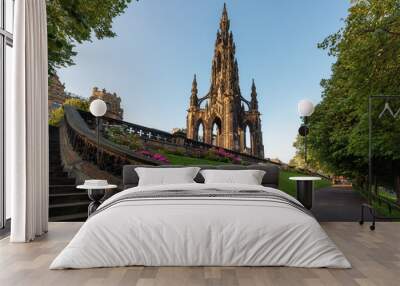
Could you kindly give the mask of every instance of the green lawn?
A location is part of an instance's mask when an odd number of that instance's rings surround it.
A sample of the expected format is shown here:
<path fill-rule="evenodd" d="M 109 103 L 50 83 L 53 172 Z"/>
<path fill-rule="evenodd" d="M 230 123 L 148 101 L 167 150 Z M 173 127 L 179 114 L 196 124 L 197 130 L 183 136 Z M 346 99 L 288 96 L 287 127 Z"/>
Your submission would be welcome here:
<path fill-rule="evenodd" d="M 200 158 L 189 157 L 181 155 L 177 155 L 168 153 L 163 153 L 168 159 L 172 165 L 183 165 L 187 166 L 194 165 L 219 165 L 226 164 L 226 163 L 219 161 L 211 160 Z"/>
<path fill-rule="evenodd" d="M 308 176 L 298 172 L 281 170 L 280 174 L 279 183 L 279 189 L 293 196 L 296 196 L 296 182 L 294 181 L 289 180 L 289 177 L 298 176 Z M 322 180 L 314 182 L 314 189 L 318 189 L 331 186 L 331 182 L 329 180 L 323 179 Z"/>
<path fill-rule="evenodd" d="M 372 205 L 375 210 L 381 216 L 388 218 L 400 218 L 400 210 L 392 207 L 390 212 L 387 204 L 383 202 L 382 201 L 380 205 L 377 200 L 372 200 Z M 383 198 L 384 198 L 388 199 L 394 203 L 395 201 L 396 203 L 396 197 L 386 192 L 381 191 L 377 194 Z M 367 200 L 368 200 L 368 195 L 366 192 L 359 190 L 355 190 L 363 197 Z"/>
<path fill-rule="evenodd" d="M 393 202 L 396 202 L 397 199 L 395 194 L 390 193 L 385 191 L 379 191 L 378 193 L 380 197 L 386 198 L 387 199 Z"/>
<path fill-rule="evenodd" d="M 163 153 L 168 159 L 172 165 L 219 165 L 228 164 L 223 162 L 205 159 L 198 158 L 194 158 L 181 155 L 177 155 L 163 152 Z M 296 176 L 300 176 L 305 175 L 300 173 L 292 171 L 287 171 L 281 170 L 280 174 L 279 183 L 279 189 L 293 196 L 296 196 L 296 181 L 290 181 L 288 177 Z M 323 179 L 323 180 L 315 182 L 315 189 L 317 189 L 330 186 L 331 184 L 329 180 Z"/>
<path fill-rule="evenodd" d="M 390 213 L 388 206 L 384 203 L 380 204 L 376 201 L 375 200 L 372 204 L 372 205 L 379 215 L 388 218 L 400 218 L 400 211 L 396 209 L 392 208 Z"/>

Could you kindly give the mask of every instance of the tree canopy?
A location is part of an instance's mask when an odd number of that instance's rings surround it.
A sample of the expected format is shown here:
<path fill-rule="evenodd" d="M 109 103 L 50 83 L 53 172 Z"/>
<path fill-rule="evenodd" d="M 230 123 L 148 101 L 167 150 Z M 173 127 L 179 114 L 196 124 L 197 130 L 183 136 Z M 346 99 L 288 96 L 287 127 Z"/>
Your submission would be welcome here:
<path fill-rule="evenodd" d="M 74 64 L 73 58 L 77 53 L 75 49 L 75 45 L 87 41 L 91 41 L 93 37 L 100 39 L 111 37 L 116 35 L 112 30 L 113 19 L 124 12 L 131 0 L 47 0 L 47 18 L 48 40 L 48 53 L 49 73 L 53 74 L 57 68 L 69 66 Z"/>
<path fill-rule="evenodd" d="M 310 132 L 309 139 L 311 156 L 336 174 L 355 178 L 365 177 L 368 173 L 368 101 L 369 95 L 379 95 L 400 94 L 400 0 L 360 0 L 354 2 L 345 21 L 344 28 L 329 36 L 317 46 L 328 51 L 329 55 L 336 57 L 336 61 L 332 66 L 332 73 L 330 78 L 321 81 L 323 91 L 321 103 L 317 105 L 314 113 L 310 119 Z M 388 164 L 397 164 L 400 160 L 400 115 L 397 120 L 385 119 L 375 123 L 373 142 L 373 152 L 377 159 L 384 160 Z M 372 116 L 376 118 L 385 105 L 382 99 L 373 110 Z M 395 112 L 400 106 L 400 102 L 392 102 Z"/>

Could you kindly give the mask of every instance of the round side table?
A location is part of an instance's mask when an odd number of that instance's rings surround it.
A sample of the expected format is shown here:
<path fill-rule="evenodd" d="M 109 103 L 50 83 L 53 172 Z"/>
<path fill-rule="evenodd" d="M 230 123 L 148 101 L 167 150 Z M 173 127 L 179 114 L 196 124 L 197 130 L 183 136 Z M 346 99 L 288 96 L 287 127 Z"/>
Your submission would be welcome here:
<path fill-rule="evenodd" d="M 88 196 L 90 198 L 91 202 L 88 207 L 88 217 L 94 212 L 95 212 L 102 202 L 105 196 L 106 192 L 106 190 L 113 189 L 117 188 L 117 185 L 97 186 L 80 185 L 76 187 L 78 188 L 76 189 L 83 189 L 87 190 Z"/>
<path fill-rule="evenodd" d="M 297 182 L 297 198 L 304 206 L 306 208 L 310 210 L 312 208 L 313 200 L 313 181 L 317 181 L 322 179 L 319 177 L 290 177 L 289 179 Z"/>

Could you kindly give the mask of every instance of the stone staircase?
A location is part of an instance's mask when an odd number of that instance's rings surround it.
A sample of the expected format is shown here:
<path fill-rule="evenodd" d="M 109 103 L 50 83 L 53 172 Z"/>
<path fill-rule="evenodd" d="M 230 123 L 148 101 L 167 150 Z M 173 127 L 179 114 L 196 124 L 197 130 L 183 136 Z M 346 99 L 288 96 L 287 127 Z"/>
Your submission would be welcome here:
<path fill-rule="evenodd" d="M 87 217 L 87 213 L 88 205 L 90 201 L 85 191 L 77 190 L 76 185 L 75 178 L 70 177 L 67 172 L 64 171 L 61 159 L 60 146 L 59 128 L 55 127 L 49 126 L 49 179 L 50 177 L 49 186 L 49 221 L 85 221 Z"/>

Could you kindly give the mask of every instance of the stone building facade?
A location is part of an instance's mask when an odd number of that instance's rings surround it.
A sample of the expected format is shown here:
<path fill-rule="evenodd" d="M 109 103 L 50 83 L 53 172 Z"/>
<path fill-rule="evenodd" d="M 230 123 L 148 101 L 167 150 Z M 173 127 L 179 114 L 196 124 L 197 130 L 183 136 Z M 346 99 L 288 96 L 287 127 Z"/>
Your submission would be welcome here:
<path fill-rule="evenodd" d="M 57 74 L 50 76 L 49 80 L 48 95 L 48 104 L 49 112 L 52 110 L 62 106 L 65 101 L 65 100 L 69 98 L 65 91 L 65 87 L 60 81 L 60 80 Z"/>
<path fill-rule="evenodd" d="M 96 99 L 101 99 L 106 103 L 107 107 L 107 111 L 105 115 L 107 117 L 119 120 L 123 120 L 123 110 L 121 107 L 121 99 L 116 93 L 112 93 L 108 92 L 104 89 L 101 90 L 96 87 L 94 87 L 92 93 L 92 94 L 89 99 L 89 103 Z"/>
<path fill-rule="evenodd" d="M 196 74 L 193 80 L 189 107 L 187 115 L 187 138 L 211 144 L 232 150 L 253 155 L 262 158 L 264 157 L 264 150 L 261 127 L 261 115 L 258 109 L 258 104 L 256 87 L 253 79 L 251 90 L 251 99 L 247 100 L 242 96 L 239 83 L 239 73 L 238 64 L 235 55 L 235 45 L 230 27 L 230 23 L 225 3 L 215 45 L 214 57 L 212 61 L 211 84 L 209 91 L 205 96 L 199 98 L 198 94 Z"/>

